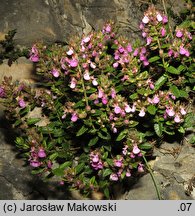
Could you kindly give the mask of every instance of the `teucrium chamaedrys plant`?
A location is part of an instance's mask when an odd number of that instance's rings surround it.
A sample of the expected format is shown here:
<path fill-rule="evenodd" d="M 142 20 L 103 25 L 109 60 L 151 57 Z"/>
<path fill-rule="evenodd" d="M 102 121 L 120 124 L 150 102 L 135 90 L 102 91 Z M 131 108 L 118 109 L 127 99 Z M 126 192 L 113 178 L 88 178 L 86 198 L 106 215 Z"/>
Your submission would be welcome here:
<path fill-rule="evenodd" d="M 5 113 L 14 126 L 21 129 L 21 134 L 16 140 L 17 146 L 23 151 L 33 169 L 33 173 L 43 174 L 47 178 L 58 176 L 61 183 L 67 182 L 71 188 L 78 189 L 89 196 L 92 191 L 103 191 L 105 196 L 109 198 L 111 184 L 122 181 L 145 171 L 143 156 L 151 153 L 157 136 L 170 135 L 177 133 L 185 134 L 185 128 L 191 126 L 193 114 L 188 113 L 188 105 L 193 90 L 194 78 L 194 62 L 192 54 L 193 35 L 184 27 L 176 27 L 175 31 L 171 33 L 167 24 L 169 19 L 162 13 L 151 6 L 145 13 L 140 26 L 143 36 L 146 40 L 145 45 L 131 44 L 128 39 L 121 36 L 116 36 L 112 23 L 107 23 L 101 32 L 93 32 L 80 38 L 74 38 L 70 41 L 68 46 L 62 46 L 55 44 L 47 46 L 39 43 L 33 45 L 29 58 L 36 63 L 36 73 L 42 77 L 43 81 L 38 88 L 32 88 L 24 83 L 12 83 L 11 78 L 5 78 L 0 88 L 0 94 L 6 108 Z M 41 115 L 36 117 L 38 110 Z"/>

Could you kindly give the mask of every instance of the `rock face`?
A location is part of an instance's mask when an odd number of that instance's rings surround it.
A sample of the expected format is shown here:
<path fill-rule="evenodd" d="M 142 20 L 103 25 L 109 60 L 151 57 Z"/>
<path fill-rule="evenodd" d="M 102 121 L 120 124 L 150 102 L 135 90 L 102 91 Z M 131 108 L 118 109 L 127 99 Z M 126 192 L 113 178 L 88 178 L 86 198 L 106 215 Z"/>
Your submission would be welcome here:
<path fill-rule="evenodd" d="M 156 159 L 149 162 L 150 166 L 154 172 L 154 176 L 160 192 L 162 199 L 169 200 L 182 200 L 195 199 L 195 168 L 193 165 L 195 161 L 195 149 L 189 145 L 186 140 L 183 145 L 176 143 L 166 143 L 162 144 L 159 148 L 155 150 L 154 155 L 156 155 Z M 131 187 L 130 191 L 118 198 L 124 199 L 137 200 L 141 199 L 146 200 L 154 200 L 158 199 L 158 198 L 150 173 L 142 177 L 135 185 Z"/>
<path fill-rule="evenodd" d="M 41 40 L 48 43 L 58 40 L 62 41 L 67 39 L 73 35 L 80 35 L 83 33 L 87 33 L 93 29 L 100 29 L 105 22 L 106 21 L 111 20 L 115 21 L 119 28 L 119 32 L 134 39 L 138 37 L 139 23 L 144 11 L 150 3 L 150 1 L 124 0 L 49 0 L 44 0 L 40 1 L 34 0 L 22 0 L 18 1 L 12 0 L 5 0 L 1 2 L 0 9 L 0 40 L 10 30 L 17 29 L 16 40 L 17 44 L 30 46 L 35 42 Z M 167 0 L 167 4 L 176 15 L 182 7 L 182 1 L 178 0 Z M 162 10 L 162 7 L 159 3 L 158 7 Z"/>

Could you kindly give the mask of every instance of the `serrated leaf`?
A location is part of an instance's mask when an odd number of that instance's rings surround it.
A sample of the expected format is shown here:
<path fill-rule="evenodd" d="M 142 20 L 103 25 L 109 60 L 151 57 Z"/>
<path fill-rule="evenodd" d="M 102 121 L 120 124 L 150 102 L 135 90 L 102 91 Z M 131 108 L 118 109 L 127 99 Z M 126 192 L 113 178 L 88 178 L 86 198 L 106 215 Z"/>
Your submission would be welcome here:
<path fill-rule="evenodd" d="M 76 136 L 80 136 L 84 134 L 84 133 L 89 129 L 84 126 L 86 125 L 83 125 L 77 133 Z"/>
<path fill-rule="evenodd" d="M 111 174 L 112 172 L 113 171 L 109 169 L 105 169 L 104 171 L 103 169 L 103 177 L 105 177 Z"/>
<path fill-rule="evenodd" d="M 126 128 L 125 130 L 121 131 L 116 139 L 116 141 L 120 141 L 126 137 L 128 133 L 128 131 Z"/>
<path fill-rule="evenodd" d="M 157 123 L 155 124 L 154 125 L 154 129 L 157 135 L 157 136 L 162 137 L 162 123 Z"/>
<path fill-rule="evenodd" d="M 93 138 L 89 141 L 88 146 L 93 146 L 94 145 L 98 142 L 99 138 L 100 137 L 95 137 Z"/>
<path fill-rule="evenodd" d="M 154 105 L 150 105 L 147 107 L 147 111 L 152 115 L 155 115 L 156 113 L 157 109 Z"/>
<path fill-rule="evenodd" d="M 33 125 L 37 123 L 42 119 L 39 118 L 31 118 L 27 119 L 27 124 L 29 125 Z"/>
<path fill-rule="evenodd" d="M 178 86 L 172 85 L 170 88 L 170 90 L 176 98 L 179 98 L 180 96 L 180 90 L 176 87 Z"/>
<path fill-rule="evenodd" d="M 176 67 L 170 66 L 166 69 L 169 73 L 178 75 L 182 72 L 180 71 L 175 68 Z"/>
<path fill-rule="evenodd" d="M 158 56 L 153 56 L 155 57 L 151 57 L 148 61 L 151 63 L 156 61 L 160 59 L 160 57 Z"/>
<path fill-rule="evenodd" d="M 167 77 L 163 75 L 164 76 L 162 76 L 156 81 L 155 86 L 155 90 L 157 90 L 163 85 L 165 85 L 163 84 L 167 81 Z"/>

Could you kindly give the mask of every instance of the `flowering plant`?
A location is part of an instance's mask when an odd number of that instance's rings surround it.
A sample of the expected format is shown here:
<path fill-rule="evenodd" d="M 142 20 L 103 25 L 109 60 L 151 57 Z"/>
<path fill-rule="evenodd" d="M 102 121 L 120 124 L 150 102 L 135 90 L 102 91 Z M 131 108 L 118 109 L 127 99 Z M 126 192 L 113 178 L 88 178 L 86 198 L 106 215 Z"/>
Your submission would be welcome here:
<path fill-rule="evenodd" d="M 23 150 L 35 174 L 42 174 L 46 179 L 57 175 L 61 184 L 67 183 L 72 188 L 78 189 L 89 196 L 94 191 L 103 191 L 105 197 L 110 198 L 110 186 L 116 182 L 120 182 L 145 171 L 145 167 L 143 158 L 151 153 L 158 137 L 180 133 L 184 134 L 186 129 L 193 123 L 193 116 L 189 111 L 188 106 L 191 99 L 194 80 L 194 60 L 191 56 L 193 47 L 193 39 L 192 35 L 186 26 L 178 26 L 173 33 L 168 25 L 168 18 L 162 12 L 157 11 L 153 5 L 145 13 L 140 26 L 143 36 L 146 40 L 145 44 L 137 43 L 131 44 L 128 39 L 117 35 L 112 24 L 108 22 L 100 32 L 93 32 L 80 38 L 75 38 L 70 41 L 68 46 L 61 46 L 57 44 L 46 46 L 40 43 L 34 44 L 30 53 L 30 60 L 36 63 L 36 73 L 42 78 L 43 82 L 38 84 L 38 89 L 24 83 L 12 83 L 12 79 L 6 77 L 0 88 L 0 96 L 3 100 L 6 108 L 5 112 L 7 117 L 15 127 L 20 127 L 21 133 L 16 140 L 17 146 Z"/>

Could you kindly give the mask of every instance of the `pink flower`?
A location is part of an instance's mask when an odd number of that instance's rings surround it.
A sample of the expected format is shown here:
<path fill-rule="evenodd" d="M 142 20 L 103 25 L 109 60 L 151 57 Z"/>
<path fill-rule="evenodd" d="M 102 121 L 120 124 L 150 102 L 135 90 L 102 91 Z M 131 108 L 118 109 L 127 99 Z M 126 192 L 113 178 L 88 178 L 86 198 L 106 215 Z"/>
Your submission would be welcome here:
<path fill-rule="evenodd" d="M 116 68 L 117 68 L 119 64 L 120 63 L 116 62 L 114 64 L 113 62 L 113 67 Z"/>
<path fill-rule="evenodd" d="M 131 112 L 135 112 L 136 111 L 136 107 L 135 103 L 134 103 L 131 109 Z"/>
<path fill-rule="evenodd" d="M 138 55 L 139 51 L 139 49 L 137 47 L 134 51 L 133 55 L 136 56 Z"/>
<path fill-rule="evenodd" d="M 180 53 L 181 55 L 185 55 L 185 56 L 189 57 L 190 54 L 189 51 L 182 46 L 180 46 Z"/>
<path fill-rule="evenodd" d="M 126 113 L 130 113 L 132 110 L 128 104 L 125 104 L 125 111 Z"/>
<path fill-rule="evenodd" d="M 26 105 L 25 101 L 21 98 L 18 100 L 18 103 L 21 108 L 25 108 L 26 106 Z"/>
<path fill-rule="evenodd" d="M 155 95 L 152 101 L 154 105 L 155 104 L 158 104 L 160 100 L 158 96 L 159 95 Z"/>
<path fill-rule="evenodd" d="M 70 88 L 73 89 L 76 87 L 77 81 L 74 77 L 71 79 Z"/>
<path fill-rule="evenodd" d="M 121 53 L 123 53 L 125 49 L 123 48 L 125 47 L 119 46 L 118 51 Z"/>
<path fill-rule="evenodd" d="M 133 150 L 132 149 L 133 154 L 139 154 L 140 152 L 140 150 L 137 145 L 134 145 Z"/>
<path fill-rule="evenodd" d="M 130 158 L 135 158 L 135 156 L 131 151 L 130 156 Z"/>
<path fill-rule="evenodd" d="M 183 107 L 180 108 L 180 112 L 182 115 L 186 115 L 187 112 L 186 111 Z"/>
<path fill-rule="evenodd" d="M 106 96 L 103 96 L 102 100 L 102 104 L 106 105 L 108 102 L 108 100 Z"/>
<path fill-rule="evenodd" d="M 122 113 L 121 112 L 122 110 L 121 109 L 117 104 L 114 108 L 115 115 L 116 114 Z"/>
<path fill-rule="evenodd" d="M 109 24 L 108 23 L 105 27 L 105 31 L 106 33 L 110 33 L 112 29 L 111 30 L 111 25 Z"/>
<path fill-rule="evenodd" d="M 39 161 L 35 160 L 31 160 L 30 162 L 30 166 L 34 167 L 35 168 L 40 166 L 41 164 Z"/>
<path fill-rule="evenodd" d="M 82 42 L 87 43 L 89 42 L 91 38 L 88 36 L 84 38 L 83 38 Z"/>
<path fill-rule="evenodd" d="M 98 98 L 102 98 L 104 95 L 104 93 L 102 89 L 100 88 L 98 88 Z"/>
<path fill-rule="evenodd" d="M 144 66 L 148 66 L 149 64 L 148 60 L 144 60 L 143 62 Z"/>
<path fill-rule="evenodd" d="M 160 31 L 161 32 L 161 36 L 164 37 L 166 34 L 166 30 L 163 26 Z"/>
<path fill-rule="evenodd" d="M 47 167 L 50 169 L 51 169 L 53 164 L 52 161 L 49 160 L 47 163 Z"/>
<path fill-rule="evenodd" d="M 165 24 L 168 22 L 168 17 L 164 15 L 162 18 L 162 23 Z"/>
<path fill-rule="evenodd" d="M 71 56 L 74 52 L 72 48 L 70 49 L 66 52 L 67 54 L 67 55 Z"/>
<path fill-rule="evenodd" d="M 118 181 L 119 177 L 118 179 L 118 175 L 113 173 L 113 174 L 110 175 L 110 180 L 114 181 Z"/>
<path fill-rule="evenodd" d="M 99 162 L 99 155 L 97 154 L 93 156 L 92 161 L 92 162 L 96 163 Z"/>
<path fill-rule="evenodd" d="M 142 20 L 143 23 L 146 24 L 150 21 L 148 17 L 149 16 L 144 16 L 144 18 Z"/>
<path fill-rule="evenodd" d="M 70 60 L 69 61 L 69 65 L 72 67 L 77 67 L 78 65 L 78 60 L 74 58 Z"/>
<path fill-rule="evenodd" d="M 92 62 L 91 61 L 90 66 L 93 70 L 94 69 L 96 68 L 96 64 Z"/>
<path fill-rule="evenodd" d="M 71 119 L 72 122 L 76 122 L 78 119 L 78 117 L 76 113 L 73 113 Z"/>
<path fill-rule="evenodd" d="M 30 60 L 33 62 L 38 62 L 39 61 L 38 50 L 36 47 L 36 45 L 33 45 L 30 53 Z"/>
<path fill-rule="evenodd" d="M 147 44 L 145 45 L 150 45 L 152 41 L 152 38 L 151 37 L 147 37 L 146 40 Z"/>
<path fill-rule="evenodd" d="M 144 165 L 140 163 L 138 167 L 138 172 L 140 173 L 144 172 L 143 165 L 144 167 Z"/>
<path fill-rule="evenodd" d="M 142 23 L 141 22 L 139 26 L 140 30 L 143 30 L 144 28 L 144 24 Z"/>
<path fill-rule="evenodd" d="M 142 37 L 145 38 L 147 37 L 147 33 L 146 32 L 142 32 Z"/>
<path fill-rule="evenodd" d="M 183 34 L 181 30 L 176 30 L 176 37 L 180 38 L 184 35 Z"/>
<path fill-rule="evenodd" d="M 173 54 L 173 50 L 171 48 L 168 52 L 168 56 L 171 57 Z"/>
<path fill-rule="evenodd" d="M 114 160 L 114 165 L 117 167 L 122 167 L 123 163 L 122 164 L 122 159 L 118 159 L 120 160 Z"/>
<path fill-rule="evenodd" d="M 132 52 L 132 48 L 131 44 L 128 44 L 126 48 L 126 49 L 128 52 Z"/>
<path fill-rule="evenodd" d="M 125 145 L 122 152 L 124 156 L 125 154 L 126 156 L 128 147 L 129 146 Z"/>
<path fill-rule="evenodd" d="M 92 82 L 92 83 L 94 86 L 98 86 L 98 84 L 97 79 L 94 78 Z"/>
<path fill-rule="evenodd" d="M 127 176 L 125 177 L 130 177 L 131 175 L 130 171 L 127 171 L 125 175 Z"/>
<path fill-rule="evenodd" d="M 1 87 L 0 85 L 0 98 L 1 98 L 5 97 L 6 93 L 5 95 L 5 91 L 4 87 Z"/>
<path fill-rule="evenodd" d="M 57 69 L 53 69 L 51 72 L 53 76 L 57 78 L 57 76 L 58 78 L 60 74 L 58 70 Z"/>
<path fill-rule="evenodd" d="M 160 22 L 164 19 L 163 18 L 159 12 L 156 17 L 159 22 Z"/>
<path fill-rule="evenodd" d="M 175 115 L 175 110 L 174 112 L 173 108 L 167 108 L 166 111 L 167 114 L 171 117 Z"/>
<path fill-rule="evenodd" d="M 176 113 L 174 120 L 176 123 L 182 122 L 181 121 L 180 116 L 177 114 Z"/>
<path fill-rule="evenodd" d="M 38 62 L 39 60 L 39 56 L 37 55 L 31 55 L 30 58 L 31 61 L 34 62 Z"/>
<path fill-rule="evenodd" d="M 39 148 L 38 155 L 39 158 L 45 158 L 46 156 L 45 150 L 43 148 Z"/>
<path fill-rule="evenodd" d="M 112 129 L 113 133 L 117 133 L 117 131 L 118 131 L 116 127 L 113 127 Z"/>
<path fill-rule="evenodd" d="M 139 113 L 139 116 L 142 117 L 146 116 L 145 115 L 145 109 L 143 107 Z"/>
<path fill-rule="evenodd" d="M 83 76 L 84 80 L 88 81 L 89 79 L 90 81 L 90 76 L 88 71 L 86 71 Z"/>

